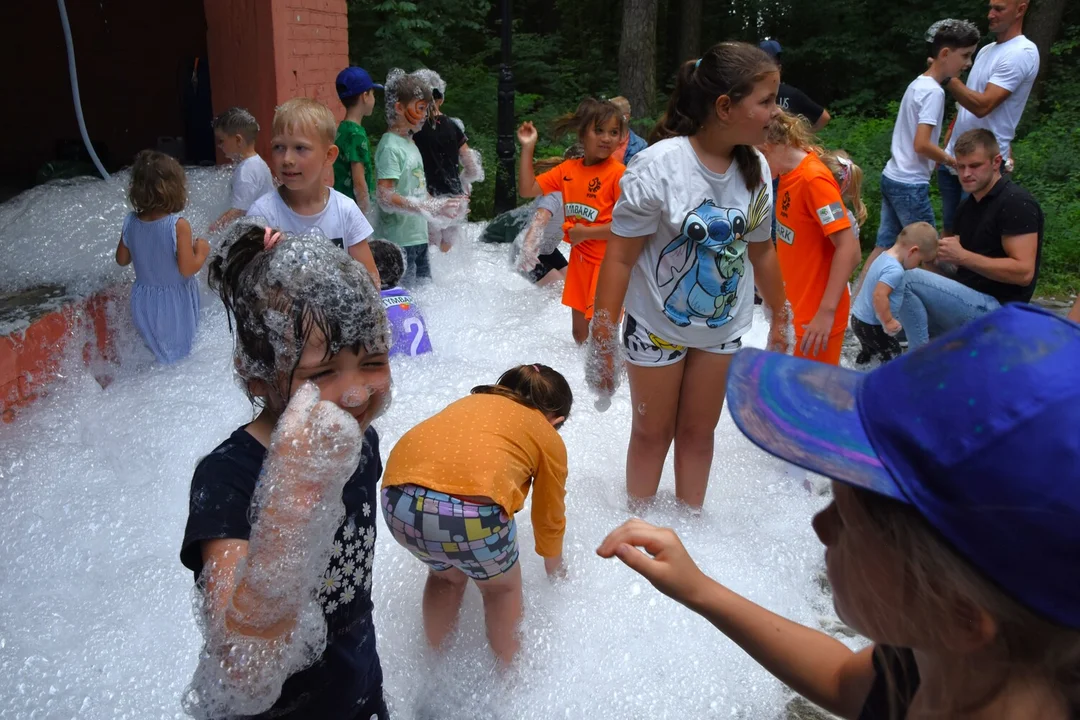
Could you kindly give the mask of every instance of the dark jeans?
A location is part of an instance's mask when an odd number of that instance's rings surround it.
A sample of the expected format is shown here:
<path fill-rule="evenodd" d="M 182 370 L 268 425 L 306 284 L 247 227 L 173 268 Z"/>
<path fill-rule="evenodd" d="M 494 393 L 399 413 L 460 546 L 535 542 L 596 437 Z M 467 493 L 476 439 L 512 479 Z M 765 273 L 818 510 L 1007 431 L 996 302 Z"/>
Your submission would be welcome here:
<path fill-rule="evenodd" d="M 943 228 L 945 232 L 951 233 L 955 229 L 953 225 L 957 208 L 967 194 L 963 192 L 958 176 L 953 174 L 943 166 L 939 165 L 937 174 L 939 193 L 942 201 L 943 221 Z"/>
<path fill-rule="evenodd" d="M 883 361 L 888 361 L 901 354 L 902 350 L 897 338 L 889 335 L 881 325 L 872 325 L 851 316 L 851 326 L 854 333 L 861 345 L 861 349 L 856 360 L 857 364 L 864 364 L 870 361 L 874 356 L 878 356 Z"/>
<path fill-rule="evenodd" d="M 428 251 L 429 245 L 425 243 L 421 245 L 413 245 L 404 247 L 406 258 L 406 267 L 401 282 L 401 286 L 408 287 L 414 285 L 418 279 L 431 279 L 431 274 Z"/>

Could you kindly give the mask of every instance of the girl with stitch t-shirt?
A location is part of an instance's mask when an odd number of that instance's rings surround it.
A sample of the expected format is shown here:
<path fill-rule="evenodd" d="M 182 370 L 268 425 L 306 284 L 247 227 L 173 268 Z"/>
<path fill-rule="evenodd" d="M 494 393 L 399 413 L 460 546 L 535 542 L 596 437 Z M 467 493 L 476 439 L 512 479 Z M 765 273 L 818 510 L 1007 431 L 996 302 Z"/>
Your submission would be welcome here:
<path fill-rule="evenodd" d="M 515 515 L 522 509 L 531 488 L 533 495 L 531 513 L 537 554 L 543 557 L 548 576 L 563 575 L 562 553 L 565 528 L 566 449 L 558 431 L 571 412 L 572 392 L 563 375 L 542 364 L 512 367 L 493 385 L 481 386 L 406 433 L 389 455 L 382 491 L 383 515 L 395 539 L 429 567 L 422 606 L 424 626 L 430 646 L 440 650 L 454 628 L 468 581 L 473 579 L 482 594 L 489 645 L 504 667 L 511 663 L 518 649 L 517 627 L 522 616 L 522 589 Z"/>
<path fill-rule="evenodd" d="M 819 157 L 823 150 L 817 145 L 806 120 L 782 113 L 770 126 L 767 140 L 762 148 L 774 176 L 780 177 L 777 195 L 777 250 L 787 294 L 793 306 L 796 342 L 795 355 L 835 365 L 839 364 L 844 335 L 847 327 L 850 302 L 848 281 L 861 258 L 861 252 L 836 179 Z"/>
<path fill-rule="evenodd" d="M 573 114 L 556 125 L 556 137 L 574 129 L 584 149 L 584 158 L 565 161 L 539 177 L 534 177 L 533 154 L 539 135 L 530 121 L 523 123 L 517 133 L 522 147 L 519 171 L 519 191 L 522 197 L 529 198 L 558 191 L 562 193 L 565 213 L 565 239 L 572 247 L 561 301 L 572 309 L 572 330 L 575 341 L 581 345 L 587 338 L 589 321 L 592 317 L 596 285 L 610 230 L 611 212 L 619 196 L 619 182 L 625 167 L 611 156 L 623 136 L 625 122 L 617 107 L 610 102 L 586 98 Z"/>
<path fill-rule="evenodd" d="M 648 408 L 633 414 L 625 482 L 631 499 L 651 498 L 656 493 L 665 459 L 673 440 L 675 447 L 675 486 L 677 499 L 694 508 L 704 502 L 713 453 L 713 436 L 721 411 L 728 366 L 752 320 L 755 278 L 767 304 L 779 311 L 771 329 L 770 344 L 782 345 L 784 295 L 777 259 L 770 238 L 771 191 L 765 162 L 753 146 L 764 141 L 766 124 L 779 112 L 775 100 L 780 70 L 765 52 L 744 43 L 722 43 L 680 68 L 667 111 L 652 135 L 659 140 L 638 154 L 622 180 L 622 195 L 613 213 L 612 236 L 601 270 L 593 321 L 588 373 L 590 384 L 608 394 L 614 389 L 618 340 L 616 325 L 625 300 L 626 310 L 622 331 L 633 408 Z"/>
<path fill-rule="evenodd" d="M 185 702 L 186 710 L 198 717 L 388 719 L 372 617 L 371 588 L 378 498 L 376 485 L 381 472 L 377 431 L 370 425 L 389 403 L 388 324 L 377 289 L 363 267 L 319 234 L 286 237 L 268 228 L 238 223 L 210 267 L 210 286 L 221 295 L 236 338 L 235 366 L 245 389 L 260 410 L 256 418 L 233 433 L 198 464 L 192 479 L 189 514 L 180 560 L 195 574 L 205 646 Z"/>
<path fill-rule="evenodd" d="M 633 519 L 607 537 L 596 552 L 603 557 L 617 557 L 667 595 L 703 616 L 785 685 L 833 715 L 850 720 L 1076 720 L 1080 717 L 1080 587 L 1075 570 L 1080 564 L 1080 452 L 1074 431 L 1080 420 L 1080 380 L 1074 370 L 1080 350 L 1080 326 L 1029 305 L 1012 304 L 868 374 L 757 350 L 742 350 L 732 363 L 728 394 L 730 413 L 740 430 L 766 452 L 832 479 L 832 502 L 812 519 L 813 529 L 826 549 L 824 563 L 836 613 L 846 625 L 873 642 L 857 651 L 819 629 L 787 620 L 711 579 L 697 567 L 674 532 Z"/>

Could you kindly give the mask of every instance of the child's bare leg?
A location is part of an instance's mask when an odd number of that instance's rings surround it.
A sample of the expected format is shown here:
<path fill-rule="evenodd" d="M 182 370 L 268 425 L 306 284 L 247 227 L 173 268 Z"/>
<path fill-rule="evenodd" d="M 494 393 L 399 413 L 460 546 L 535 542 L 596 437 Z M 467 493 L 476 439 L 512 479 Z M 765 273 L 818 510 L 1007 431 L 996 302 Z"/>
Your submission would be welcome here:
<path fill-rule="evenodd" d="M 477 585 L 482 593 L 488 641 L 494 653 L 503 667 L 508 667 L 512 662 L 520 647 L 518 628 L 522 615 L 522 591 L 520 563 L 516 563 L 510 570 L 489 580 L 476 581 Z"/>
<path fill-rule="evenodd" d="M 626 485 L 631 501 L 651 498 L 656 494 L 665 459 L 675 434 L 680 391 L 683 380 L 685 360 L 670 365 L 658 367 L 643 367 L 627 364 L 633 412 L 631 435 L 627 455 Z"/>
<path fill-rule="evenodd" d="M 733 355 L 717 354 L 691 348 L 686 357 L 675 428 L 675 482 L 677 499 L 694 509 L 702 506 L 706 492 L 713 455 L 715 429 L 723 406 L 728 370 Z"/>
<path fill-rule="evenodd" d="M 437 650 L 442 649 L 446 640 L 455 628 L 468 580 L 467 576 L 455 567 L 444 571 L 429 571 L 423 594 L 423 616 L 425 633 L 430 646 Z"/>
<path fill-rule="evenodd" d="M 584 344 L 588 338 L 589 326 L 589 322 L 586 318 L 584 312 L 576 309 L 572 309 L 572 331 L 575 342 L 579 345 Z"/>

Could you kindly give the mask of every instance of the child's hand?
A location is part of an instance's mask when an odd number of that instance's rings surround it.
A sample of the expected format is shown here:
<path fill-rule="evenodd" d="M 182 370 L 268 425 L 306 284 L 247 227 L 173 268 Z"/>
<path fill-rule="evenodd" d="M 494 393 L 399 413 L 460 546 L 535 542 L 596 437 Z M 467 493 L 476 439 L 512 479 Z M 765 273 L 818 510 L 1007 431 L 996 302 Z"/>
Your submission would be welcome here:
<path fill-rule="evenodd" d="M 319 400 L 319 389 L 311 382 L 303 384 L 293 396 L 278 422 L 271 439 L 268 462 L 276 476 L 272 480 L 278 484 L 278 489 L 287 492 L 300 507 L 310 508 L 319 503 L 329 493 L 339 493 L 355 469 L 360 459 L 363 439 L 359 424 L 353 417 L 332 402 Z"/>
<path fill-rule="evenodd" d="M 666 595 L 680 602 L 686 602 L 709 580 L 694 562 L 673 530 L 666 528 L 659 528 L 637 519 L 632 519 L 615 530 L 605 538 L 596 553 L 605 558 L 617 557 L 648 580 L 652 585 Z"/>
<path fill-rule="evenodd" d="M 891 336 L 896 336 L 902 329 L 901 323 L 894 317 L 884 324 L 883 327 L 886 333 Z"/>
<path fill-rule="evenodd" d="M 544 557 L 545 570 L 548 576 L 552 580 L 565 579 L 567 576 L 567 570 L 561 555 L 552 558 Z"/>
<path fill-rule="evenodd" d="M 587 230 L 587 226 L 579 224 L 572 224 L 567 233 L 569 243 L 573 246 L 587 239 L 586 234 Z"/>
<path fill-rule="evenodd" d="M 531 121 L 526 121 L 517 129 L 517 137 L 519 142 L 523 148 L 531 148 L 535 146 L 538 140 L 538 134 Z"/>

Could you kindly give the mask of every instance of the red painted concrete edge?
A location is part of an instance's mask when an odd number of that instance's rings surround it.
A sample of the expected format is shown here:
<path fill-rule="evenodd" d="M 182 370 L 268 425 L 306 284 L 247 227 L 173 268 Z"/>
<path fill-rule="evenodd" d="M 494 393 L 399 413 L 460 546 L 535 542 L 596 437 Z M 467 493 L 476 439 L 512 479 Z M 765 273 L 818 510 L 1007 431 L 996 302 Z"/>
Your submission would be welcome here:
<path fill-rule="evenodd" d="M 0 418 L 6 423 L 12 422 L 20 409 L 27 407 L 35 400 L 47 393 L 48 387 L 56 378 L 70 341 L 82 342 L 81 354 L 84 362 L 88 364 L 99 359 L 115 362 L 117 357 L 107 310 L 109 303 L 122 299 L 120 289 L 111 288 L 85 299 L 74 301 L 38 318 L 22 332 L 0 337 Z"/>

